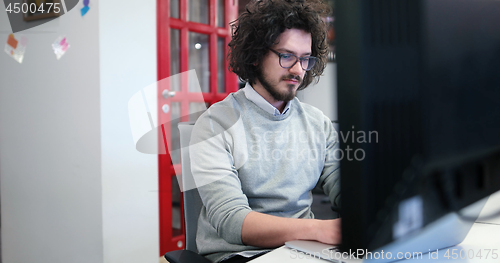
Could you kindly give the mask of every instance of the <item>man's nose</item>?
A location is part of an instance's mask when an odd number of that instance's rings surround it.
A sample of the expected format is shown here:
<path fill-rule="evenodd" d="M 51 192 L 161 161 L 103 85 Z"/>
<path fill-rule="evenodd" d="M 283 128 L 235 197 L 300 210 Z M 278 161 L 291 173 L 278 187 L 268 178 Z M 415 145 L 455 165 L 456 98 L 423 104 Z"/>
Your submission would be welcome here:
<path fill-rule="evenodd" d="M 299 59 L 289 70 L 290 73 L 298 76 L 302 76 L 302 75 L 304 71 L 302 68 L 300 61 Z"/>

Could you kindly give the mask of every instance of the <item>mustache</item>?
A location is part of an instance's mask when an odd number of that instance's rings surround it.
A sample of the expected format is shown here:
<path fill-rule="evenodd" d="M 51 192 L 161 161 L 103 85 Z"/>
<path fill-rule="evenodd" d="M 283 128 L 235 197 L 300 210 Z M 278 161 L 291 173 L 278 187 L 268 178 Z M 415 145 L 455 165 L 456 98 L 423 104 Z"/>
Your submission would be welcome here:
<path fill-rule="evenodd" d="M 290 75 L 283 76 L 282 79 L 283 80 L 288 80 L 286 79 L 293 80 L 297 80 L 299 84 L 302 82 L 302 78 L 299 76 L 294 75 L 290 74 Z"/>

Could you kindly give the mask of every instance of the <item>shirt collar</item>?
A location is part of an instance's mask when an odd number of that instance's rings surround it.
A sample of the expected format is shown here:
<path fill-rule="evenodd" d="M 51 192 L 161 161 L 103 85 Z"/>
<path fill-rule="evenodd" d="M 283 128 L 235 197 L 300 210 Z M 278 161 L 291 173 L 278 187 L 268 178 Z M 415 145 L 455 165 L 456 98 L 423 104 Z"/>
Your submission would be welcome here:
<path fill-rule="evenodd" d="M 282 114 L 280 111 L 266 100 L 258 93 L 254 90 L 252 86 L 247 82 L 243 90 L 247 99 L 248 99 L 254 103 L 265 111 L 271 114 L 271 115 L 278 116 L 285 114 L 286 114 L 290 107 L 292 101 L 288 101 Z"/>

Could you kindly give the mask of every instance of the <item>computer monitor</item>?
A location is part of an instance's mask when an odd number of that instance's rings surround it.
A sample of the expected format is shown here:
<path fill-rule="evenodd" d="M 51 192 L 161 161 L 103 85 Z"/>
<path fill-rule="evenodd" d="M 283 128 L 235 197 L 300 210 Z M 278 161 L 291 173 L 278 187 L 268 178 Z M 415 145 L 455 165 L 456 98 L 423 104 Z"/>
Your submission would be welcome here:
<path fill-rule="evenodd" d="M 335 13 L 339 134 L 341 161 L 341 184 L 342 250 L 376 251 L 383 249 L 411 249 L 426 252 L 460 243 L 472 225 L 480 210 L 480 205 L 469 215 L 464 215 L 464 208 L 500 189 L 500 1 L 476 0 L 335 0 Z"/>

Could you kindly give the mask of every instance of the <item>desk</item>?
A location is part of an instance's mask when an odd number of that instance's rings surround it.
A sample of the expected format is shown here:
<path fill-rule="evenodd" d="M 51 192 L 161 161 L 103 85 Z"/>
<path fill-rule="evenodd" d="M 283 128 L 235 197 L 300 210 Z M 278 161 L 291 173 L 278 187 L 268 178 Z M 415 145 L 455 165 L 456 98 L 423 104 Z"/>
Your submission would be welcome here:
<path fill-rule="evenodd" d="M 465 262 L 476 263 L 496 263 L 500 262 L 500 215 L 493 217 L 488 216 L 496 212 L 500 209 L 500 191 L 490 196 L 490 197 L 482 210 L 478 219 L 473 225 L 463 242 L 453 247 L 436 251 L 431 254 L 423 254 L 421 258 L 415 259 L 408 259 L 400 262 L 408 263 L 419 262 L 430 262 L 434 263 L 443 262 L 456 262 L 460 263 Z M 252 263 L 273 263 L 277 262 L 284 263 L 298 263 L 302 262 L 315 263 L 326 263 L 327 261 L 316 258 L 306 257 L 295 252 L 288 248 L 283 246 L 272 251 L 254 260 L 250 261 Z M 356 259 L 347 259 L 342 261 L 347 263 L 362 262 L 362 260 Z M 498 257 L 495 259 L 492 252 L 496 253 Z M 460 251 L 465 258 L 460 258 Z M 470 253 L 470 257 L 466 256 L 466 253 Z M 456 252 L 456 259 L 451 258 L 455 255 Z M 479 258 L 479 252 L 481 252 L 481 258 Z M 488 258 L 485 255 L 489 253 Z"/>

